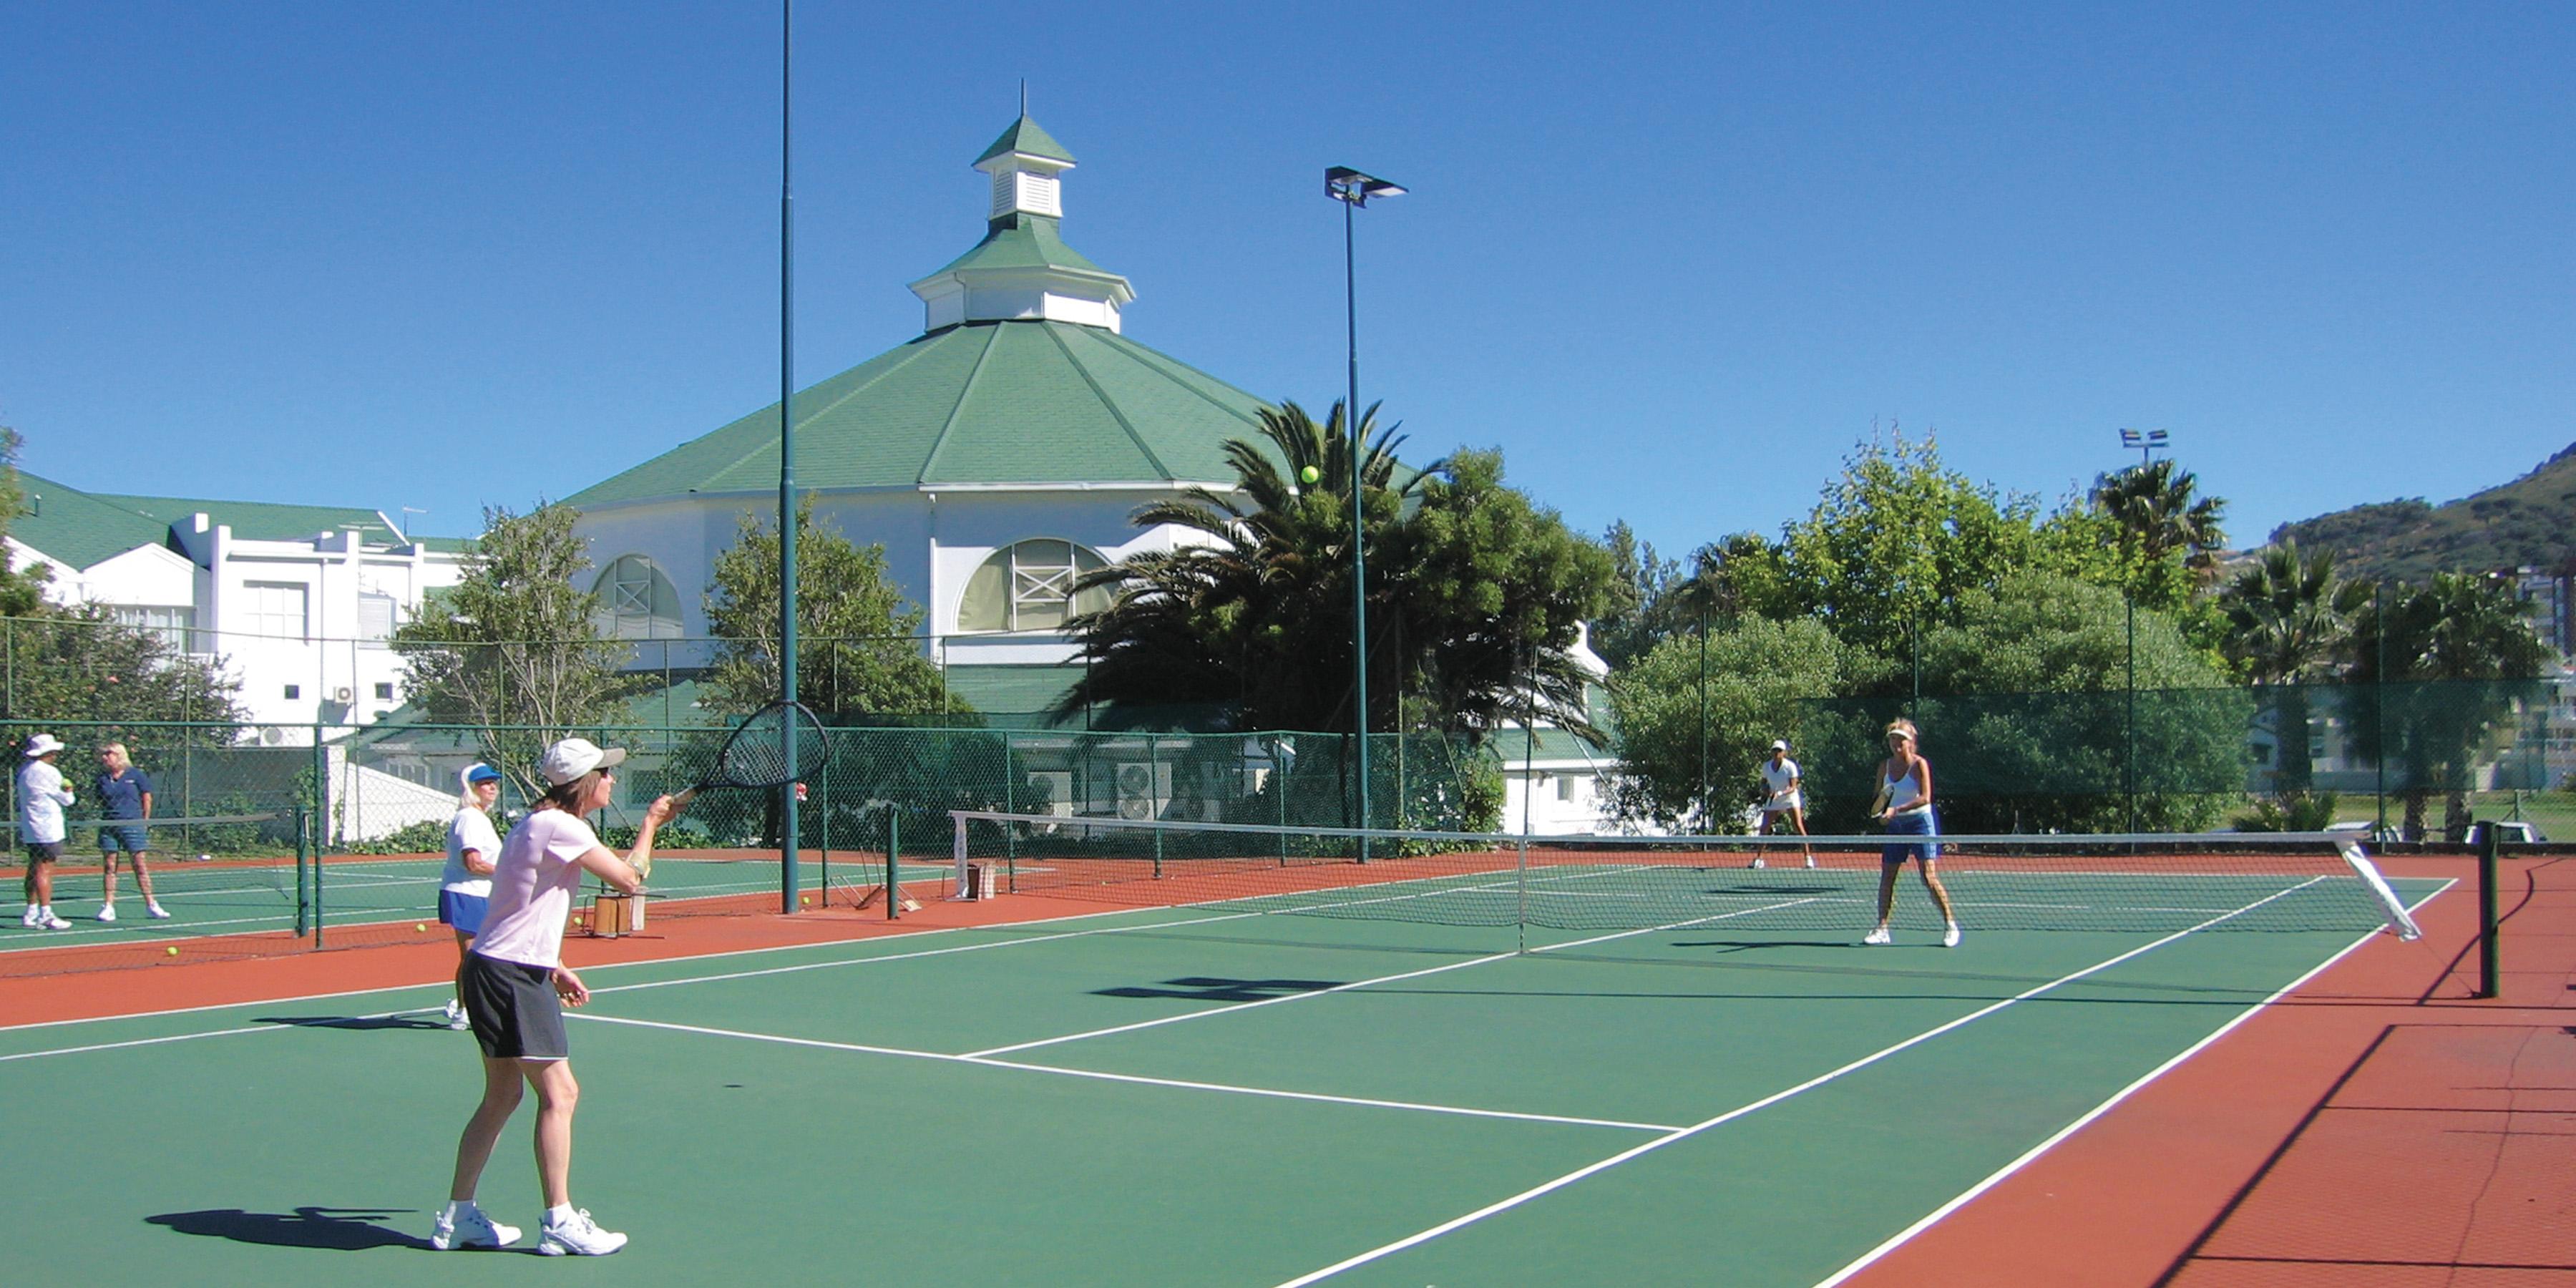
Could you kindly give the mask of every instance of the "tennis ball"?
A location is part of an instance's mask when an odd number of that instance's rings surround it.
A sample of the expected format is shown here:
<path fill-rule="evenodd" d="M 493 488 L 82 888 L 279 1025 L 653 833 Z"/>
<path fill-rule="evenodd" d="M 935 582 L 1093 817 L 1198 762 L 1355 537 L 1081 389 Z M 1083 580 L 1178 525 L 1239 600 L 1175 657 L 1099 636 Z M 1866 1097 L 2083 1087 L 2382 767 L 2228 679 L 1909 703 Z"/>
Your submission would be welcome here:
<path fill-rule="evenodd" d="M 801 906 L 810 906 L 810 897 L 800 895 L 799 901 Z"/>
<path fill-rule="evenodd" d="M 178 956 L 180 949 L 174 945 L 166 948 L 166 953 L 171 956 Z"/>
<path fill-rule="evenodd" d="M 416 923 L 415 928 L 416 932 L 426 932 L 426 923 Z"/>
<path fill-rule="evenodd" d="M 1303 483 L 1312 484 L 1318 481 L 1320 477 L 1320 472 L 1318 468 L 1312 465 L 1307 465 L 1300 470 L 1300 477 Z"/>

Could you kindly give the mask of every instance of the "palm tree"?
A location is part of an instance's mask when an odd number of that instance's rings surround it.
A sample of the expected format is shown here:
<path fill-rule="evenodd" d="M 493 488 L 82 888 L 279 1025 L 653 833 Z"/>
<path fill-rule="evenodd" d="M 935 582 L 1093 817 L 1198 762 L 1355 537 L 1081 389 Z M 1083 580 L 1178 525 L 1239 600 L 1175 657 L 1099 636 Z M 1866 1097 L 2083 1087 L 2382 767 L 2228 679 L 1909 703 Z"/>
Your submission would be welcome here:
<path fill-rule="evenodd" d="M 2268 547 L 2221 592 L 2220 601 L 2227 623 L 2226 652 L 2257 686 L 2282 686 L 2273 707 L 2278 748 L 2278 788 L 2285 793 L 2305 793 L 2313 782 L 2307 734 L 2311 713 L 2305 683 L 2322 678 L 2350 632 L 2352 620 L 2369 602 L 2370 587 L 2338 577 L 2331 549 L 2303 555 L 2293 538 Z"/>
<path fill-rule="evenodd" d="M 2479 766 L 2494 759 L 2501 740 L 2511 737 L 2514 713 L 2547 694 L 2493 681 L 2526 681 L 2540 676 L 2550 660 L 2548 649 L 2534 634 L 2509 581 L 2473 574 L 2437 573 L 2426 586 L 2403 588 L 2359 616 L 2353 639 L 2355 681 L 2413 682 L 2401 696 L 2397 720 L 2384 711 L 2361 731 L 2364 754 L 2403 759 L 2406 769 L 2404 835 L 2421 838 L 2429 795 L 2438 782 L 2445 794 L 2445 837 L 2455 842 L 2465 840 L 2469 824 L 2468 792 Z M 2483 681 L 2475 685 L 2426 682 Z"/>
<path fill-rule="evenodd" d="M 1197 703 L 1231 708 L 1236 728 L 1321 731 L 1351 730 L 1350 496 L 1355 475 L 1365 488 L 1373 624 L 1382 620 L 1390 570 L 1376 555 L 1431 471 L 1405 472 L 1393 454 L 1401 439 L 1377 424 L 1374 406 L 1361 422 L 1364 450 L 1355 465 L 1340 403 L 1320 425 L 1296 402 L 1259 412 L 1260 440 L 1229 440 L 1224 453 L 1239 482 L 1231 492 L 1191 487 L 1181 498 L 1144 505 L 1133 516 L 1139 527 L 1174 525 L 1193 537 L 1172 549 L 1141 552 L 1083 577 L 1077 588 L 1113 587 L 1107 606 L 1072 623 L 1091 663 L 1085 676 L 1055 708 L 1059 720 L 1099 703 L 1139 707 Z M 1372 683 L 1371 728 L 1386 729 L 1396 709 L 1400 685 Z M 1372 635 L 1372 680 L 1385 668 L 1386 636 Z M 1293 483 L 1310 466 L 1319 472 L 1314 484 Z"/>
<path fill-rule="evenodd" d="M 2226 540 L 2222 525 L 2226 502 L 2222 499 L 2196 496 L 2197 478 L 2166 458 L 2098 478 L 2090 497 L 2094 506 L 2118 524 L 2122 549 L 2148 565 L 2179 552 L 2186 566 L 2205 581 L 2216 574 L 2216 558 Z"/>

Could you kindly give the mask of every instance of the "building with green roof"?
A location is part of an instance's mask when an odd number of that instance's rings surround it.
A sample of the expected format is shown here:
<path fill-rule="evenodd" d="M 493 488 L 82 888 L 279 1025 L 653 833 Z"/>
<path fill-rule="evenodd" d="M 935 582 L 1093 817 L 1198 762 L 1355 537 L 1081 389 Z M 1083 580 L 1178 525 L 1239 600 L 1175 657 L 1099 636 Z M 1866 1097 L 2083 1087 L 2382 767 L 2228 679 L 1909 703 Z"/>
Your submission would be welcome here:
<path fill-rule="evenodd" d="M 1133 525 L 1135 508 L 1195 486 L 1231 487 L 1224 443 L 1255 436 L 1264 400 L 1123 334 L 1124 309 L 1137 297 L 1128 279 L 1087 259 L 1063 240 L 1062 175 L 1076 165 L 1072 154 L 1023 113 L 973 164 L 991 180 L 991 206 L 980 242 L 910 287 L 926 307 L 923 334 L 800 391 L 795 398 L 797 484 L 814 497 L 816 521 L 861 543 L 882 543 L 894 578 L 925 613 L 944 660 L 967 666 L 1062 664 L 1074 651 L 1064 623 L 1086 607 L 1070 589 L 1078 574 L 1140 550 L 1170 548 L 1179 533 Z M 741 514 L 774 520 L 779 471 L 780 409 L 772 404 L 571 495 L 619 633 L 642 639 L 704 636 L 703 596 L 715 559 L 734 542 Z"/>

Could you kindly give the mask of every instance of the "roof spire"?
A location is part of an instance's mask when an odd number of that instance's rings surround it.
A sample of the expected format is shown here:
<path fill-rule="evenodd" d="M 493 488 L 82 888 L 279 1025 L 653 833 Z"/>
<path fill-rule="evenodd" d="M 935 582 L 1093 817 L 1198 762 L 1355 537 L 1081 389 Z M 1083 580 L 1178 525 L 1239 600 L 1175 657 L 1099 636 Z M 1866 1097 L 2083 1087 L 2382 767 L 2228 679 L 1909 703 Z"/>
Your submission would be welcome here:
<path fill-rule="evenodd" d="M 1019 116 L 1023 118 L 1028 117 L 1028 82 L 1024 76 L 1020 81 L 1019 106 Z"/>
<path fill-rule="evenodd" d="M 911 288 L 928 304 L 928 331 L 968 321 L 1044 318 L 1118 330 L 1118 311 L 1135 296 L 1125 278 L 1099 268 L 1062 243 L 1058 230 L 1062 214 L 1059 174 L 1076 166 L 1074 157 L 1025 113 L 1026 80 L 1022 81 L 1023 113 L 975 161 L 974 168 L 993 177 L 986 238 L 977 248 Z"/>

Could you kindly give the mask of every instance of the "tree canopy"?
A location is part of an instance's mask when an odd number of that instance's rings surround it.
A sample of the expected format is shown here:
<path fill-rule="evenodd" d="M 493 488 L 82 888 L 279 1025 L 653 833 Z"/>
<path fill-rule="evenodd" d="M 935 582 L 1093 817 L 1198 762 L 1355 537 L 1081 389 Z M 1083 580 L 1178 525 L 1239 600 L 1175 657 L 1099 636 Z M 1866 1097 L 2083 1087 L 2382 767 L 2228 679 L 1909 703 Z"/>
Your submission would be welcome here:
<path fill-rule="evenodd" d="M 923 616 L 890 580 L 882 544 L 857 545 L 838 532 L 814 525 L 810 494 L 800 500 L 794 520 L 797 526 L 798 692 L 801 700 L 821 713 L 842 715 L 944 713 L 941 677 L 924 653 L 919 633 Z M 706 683 L 718 701 L 735 713 L 748 713 L 777 698 L 780 691 L 780 544 L 776 524 L 747 511 L 738 520 L 736 542 L 718 556 L 704 602 L 710 629 L 720 640 Z"/>

